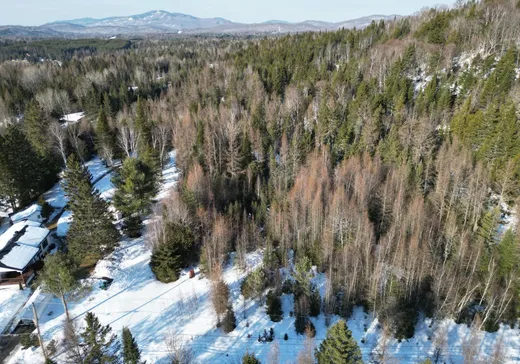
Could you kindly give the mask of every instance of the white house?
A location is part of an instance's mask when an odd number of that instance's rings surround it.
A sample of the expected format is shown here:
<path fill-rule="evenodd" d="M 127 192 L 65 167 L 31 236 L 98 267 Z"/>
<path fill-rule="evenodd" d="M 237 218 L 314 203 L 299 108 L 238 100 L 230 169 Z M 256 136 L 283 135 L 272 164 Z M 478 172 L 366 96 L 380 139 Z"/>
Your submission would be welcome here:
<path fill-rule="evenodd" d="M 15 223 L 6 231 L 0 237 L 0 285 L 27 284 L 29 280 L 33 278 L 34 273 L 32 265 L 42 259 L 49 249 L 49 236 L 50 232 L 47 228 L 42 227 L 40 222 L 28 220 L 23 220 Z"/>

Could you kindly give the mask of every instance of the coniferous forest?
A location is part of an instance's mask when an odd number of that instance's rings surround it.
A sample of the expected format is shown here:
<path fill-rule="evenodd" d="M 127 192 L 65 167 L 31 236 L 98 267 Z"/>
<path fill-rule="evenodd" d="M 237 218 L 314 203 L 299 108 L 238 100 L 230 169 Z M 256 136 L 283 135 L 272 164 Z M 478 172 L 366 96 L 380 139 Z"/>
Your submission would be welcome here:
<path fill-rule="evenodd" d="M 367 28 L 263 37 L 187 37 L 180 39 L 135 39 L 111 45 L 106 41 L 29 41 L 0 43 L 0 204 L 13 211 L 23 208 L 60 180 L 74 215 L 62 257 L 73 271 L 109 255 L 121 238 L 141 236 L 144 217 L 150 214 L 168 153 L 173 148 L 181 175 L 175 191 L 171 192 L 146 238 L 152 252 L 150 266 L 157 280 L 167 283 L 179 279 L 181 270 L 196 264 L 209 279 L 218 324 L 225 333 L 235 330 L 237 320 L 222 273 L 232 252 L 238 265 L 245 265 L 247 253 L 263 250 L 263 264 L 244 278 L 240 289 L 244 297 L 260 301 L 273 323 L 283 317 L 281 293 L 293 293 L 296 332 L 313 336 L 311 317 L 337 315 L 347 320 L 357 305 L 376 315 L 393 337 L 404 340 L 413 336 L 418 317 L 450 318 L 492 333 L 502 324 L 515 325 L 520 315 L 520 229 L 516 227 L 520 188 L 520 3 L 516 0 L 464 1 L 449 9 L 429 9 L 412 16 L 388 22 L 372 22 Z M 361 363 L 361 354 L 343 320 L 331 326 L 326 338 L 311 356 L 319 363 Z M 84 333 L 69 334 L 94 350 L 74 352 L 82 363 L 113 362 L 108 348 L 115 338 L 91 313 Z M 83 163 L 97 154 L 115 172 L 113 205 L 120 213 L 122 222 L 117 230 L 108 205 L 98 194 Z M 129 330 L 124 332 L 125 362 L 139 363 L 140 352 Z M 313 267 L 328 278 L 322 298 L 308 276 Z M 87 115 L 78 123 L 63 123 L 61 115 L 82 111 Z M 243 363 L 258 363 L 254 354 L 246 354 Z M 292 270 L 290 279 L 280 273 L 280 267 Z"/>

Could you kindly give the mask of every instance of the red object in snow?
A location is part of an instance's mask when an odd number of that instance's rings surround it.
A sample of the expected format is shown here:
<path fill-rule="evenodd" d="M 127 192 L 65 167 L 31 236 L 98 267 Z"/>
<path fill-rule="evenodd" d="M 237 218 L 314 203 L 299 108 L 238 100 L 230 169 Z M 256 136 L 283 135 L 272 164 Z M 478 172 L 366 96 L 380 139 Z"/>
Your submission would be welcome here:
<path fill-rule="evenodd" d="M 189 272 L 189 277 L 190 279 L 195 277 L 195 273 L 194 269 L 191 269 Z"/>

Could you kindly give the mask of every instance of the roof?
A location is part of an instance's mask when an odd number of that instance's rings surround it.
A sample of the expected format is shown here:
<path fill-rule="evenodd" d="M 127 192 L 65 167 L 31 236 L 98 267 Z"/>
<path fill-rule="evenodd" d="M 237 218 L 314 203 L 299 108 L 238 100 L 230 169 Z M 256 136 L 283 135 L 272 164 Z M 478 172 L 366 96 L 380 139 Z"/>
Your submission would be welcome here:
<path fill-rule="evenodd" d="M 23 220 L 11 226 L 5 233 L 0 236 L 0 271 L 16 270 L 23 271 L 40 250 L 40 244 L 46 239 L 50 232 L 48 229 L 40 227 L 40 223 L 28 220 Z"/>
<path fill-rule="evenodd" d="M 19 245 L 15 243 L 8 247 L 11 248 L 3 255 L 4 251 L 0 252 L 0 271 L 23 271 L 29 264 L 38 253 L 39 252 L 39 248 L 23 245 Z"/>
<path fill-rule="evenodd" d="M 42 208 L 39 204 L 34 204 L 29 207 L 15 214 L 14 214 L 10 217 L 12 222 L 14 223 L 18 222 L 22 220 L 29 220 L 39 222 L 41 223 L 43 220 L 41 213 Z"/>
<path fill-rule="evenodd" d="M 77 122 L 83 118 L 84 116 L 85 118 L 85 112 L 76 112 L 78 113 L 74 113 L 63 115 L 61 119 L 63 121 L 73 123 Z"/>

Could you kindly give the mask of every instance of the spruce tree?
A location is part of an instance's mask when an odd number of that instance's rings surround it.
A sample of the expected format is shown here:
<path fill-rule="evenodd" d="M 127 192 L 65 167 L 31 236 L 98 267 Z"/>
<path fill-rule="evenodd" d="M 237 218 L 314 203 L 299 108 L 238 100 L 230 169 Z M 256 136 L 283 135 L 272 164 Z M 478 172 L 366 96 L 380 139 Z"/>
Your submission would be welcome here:
<path fill-rule="evenodd" d="M 142 225 L 141 215 L 147 212 L 150 206 L 152 197 L 157 193 L 158 185 L 155 172 L 145 163 L 139 159 L 135 158 L 127 158 L 124 162 L 122 168 L 117 172 L 112 181 L 116 188 L 113 200 L 115 206 L 122 214 L 125 220 L 124 227 L 124 231 L 131 237 L 135 237 L 139 236 Z"/>
<path fill-rule="evenodd" d="M 112 351 L 111 347 L 114 343 L 116 339 L 115 335 L 111 334 L 111 327 L 108 325 L 104 326 L 100 324 L 99 319 L 91 312 L 87 312 L 85 319 L 86 323 L 86 326 L 80 336 L 85 354 L 85 363 L 93 363 L 100 364 L 117 363 L 117 356 Z"/>
<path fill-rule="evenodd" d="M 124 364 L 138 364 L 145 363 L 140 360 L 141 356 L 141 352 L 138 347 L 137 343 L 130 330 L 125 326 L 122 331 L 123 356 Z"/>
<path fill-rule="evenodd" d="M 320 344 L 319 350 L 316 351 L 316 357 L 318 364 L 340 363 L 351 364 L 359 364 L 363 363 L 361 351 L 346 324 L 342 319 L 328 330 L 326 339 Z"/>
<path fill-rule="evenodd" d="M 158 244 L 153 248 L 150 264 L 152 271 L 158 280 L 164 283 L 169 283 L 177 280 L 181 269 L 192 261 L 194 256 L 194 250 L 195 238 L 189 227 L 184 226 L 174 223 L 168 223 L 163 231 Z"/>
<path fill-rule="evenodd" d="M 116 244 L 119 238 L 119 234 L 112 222 L 112 216 L 108 209 L 108 205 L 101 197 L 99 192 L 93 185 L 91 181 L 92 177 L 90 173 L 86 167 L 81 165 L 78 159 L 73 153 L 68 159 L 63 181 L 63 186 L 66 196 L 70 199 L 67 208 L 73 213 L 73 220 L 67 235 L 67 240 L 69 249 L 72 255 L 78 262 L 82 262 L 86 257 L 95 261 L 99 259 L 105 254 L 111 251 Z"/>

